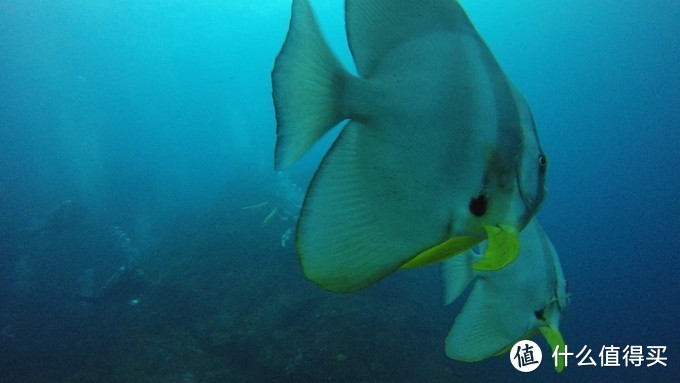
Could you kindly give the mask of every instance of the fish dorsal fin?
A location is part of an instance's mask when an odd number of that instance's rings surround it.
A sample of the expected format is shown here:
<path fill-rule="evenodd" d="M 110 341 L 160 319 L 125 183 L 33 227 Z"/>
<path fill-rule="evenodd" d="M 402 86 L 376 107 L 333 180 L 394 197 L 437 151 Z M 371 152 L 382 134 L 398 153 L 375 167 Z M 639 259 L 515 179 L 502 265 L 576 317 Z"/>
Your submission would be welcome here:
<path fill-rule="evenodd" d="M 368 77 L 372 74 L 376 64 L 390 50 L 401 43 L 425 34 L 448 30 L 452 31 L 468 28 L 474 30 L 467 16 L 457 2 L 452 0 L 424 0 L 420 1 L 404 0 L 346 0 L 346 19 L 348 42 L 360 76 Z"/>

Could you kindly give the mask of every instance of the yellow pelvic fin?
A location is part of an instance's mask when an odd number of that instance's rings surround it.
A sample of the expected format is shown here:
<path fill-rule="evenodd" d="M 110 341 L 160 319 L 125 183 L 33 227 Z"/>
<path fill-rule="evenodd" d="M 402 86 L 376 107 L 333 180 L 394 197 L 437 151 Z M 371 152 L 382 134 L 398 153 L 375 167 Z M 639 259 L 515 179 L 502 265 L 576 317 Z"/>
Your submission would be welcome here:
<path fill-rule="evenodd" d="M 542 334 L 550 346 L 553 353 L 555 352 L 556 347 L 560 346 L 559 347 L 558 353 L 563 350 L 565 350 L 565 342 L 559 330 L 548 326 L 545 326 L 540 328 Z M 566 356 L 557 355 L 555 369 L 558 373 L 563 371 L 565 367 L 566 363 Z"/>
<path fill-rule="evenodd" d="M 262 225 L 264 225 L 270 222 L 271 220 L 276 214 L 278 210 L 278 209 L 276 206 L 265 218 L 262 223 Z"/>
<path fill-rule="evenodd" d="M 254 209 L 263 207 L 269 204 L 267 203 L 269 202 L 265 201 L 254 205 L 252 205 L 242 207 L 243 210 Z"/>
<path fill-rule="evenodd" d="M 473 270 L 482 270 L 486 271 L 493 270 L 497 270 L 502 268 L 513 262 L 519 253 L 520 247 L 519 232 L 514 226 L 508 225 L 501 225 L 497 226 L 483 225 L 484 229 L 487 233 L 489 245 L 486 251 L 481 259 L 472 265 Z"/>
<path fill-rule="evenodd" d="M 453 237 L 439 244 L 420 253 L 410 260 L 401 266 L 401 268 L 413 268 L 433 264 L 437 262 L 442 261 L 448 258 L 461 253 L 466 250 L 471 248 L 481 242 L 481 238 L 469 236 L 460 236 L 456 237 Z"/>

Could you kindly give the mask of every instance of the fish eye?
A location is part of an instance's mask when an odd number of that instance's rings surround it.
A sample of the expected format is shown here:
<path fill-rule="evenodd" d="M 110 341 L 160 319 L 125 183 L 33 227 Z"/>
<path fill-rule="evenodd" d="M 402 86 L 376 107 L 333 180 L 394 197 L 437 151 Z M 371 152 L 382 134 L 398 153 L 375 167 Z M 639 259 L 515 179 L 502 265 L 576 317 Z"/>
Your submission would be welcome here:
<path fill-rule="evenodd" d="M 538 161 L 539 167 L 543 169 L 547 167 L 547 157 L 543 154 L 541 153 L 538 158 Z"/>

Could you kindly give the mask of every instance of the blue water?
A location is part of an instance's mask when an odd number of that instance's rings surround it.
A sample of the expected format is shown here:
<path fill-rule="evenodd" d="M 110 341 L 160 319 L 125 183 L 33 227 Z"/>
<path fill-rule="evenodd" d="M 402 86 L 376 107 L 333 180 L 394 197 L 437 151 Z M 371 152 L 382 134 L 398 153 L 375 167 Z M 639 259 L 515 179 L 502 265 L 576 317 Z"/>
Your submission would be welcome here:
<path fill-rule="evenodd" d="M 561 327 L 570 351 L 588 345 L 597 361 L 601 346 L 666 345 L 667 367 L 578 367 L 574 362 L 560 376 L 547 364 L 524 376 L 512 368 L 506 355 L 470 365 L 445 358 L 443 341 L 461 305 L 442 307 L 437 266 L 398 273 L 355 295 L 328 294 L 303 278 L 287 231 L 292 228 L 307 183 L 327 147 L 329 138 L 285 174 L 273 171 L 275 123 L 269 74 L 289 24 L 289 1 L 30 1 L 0 3 L 0 382 L 92 382 L 429 381 L 675 381 L 680 374 L 680 301 L 678 297 L 680 188 L 680 1 L 461 1 L 506 72 L 530 103 L 549 162 L 548 196 L 538 217 L 559 252 L 572 295 L 571 307 Z M 121 265 L 143 271 L 144 288 L 99 304 L 80 302 L 74 295 L 98 292 Z M 343 32 L 342 0 L 313 1 L 324 31 L 345 64 L 352 65 Z M 54 209 L 69 199 L 76 213 L 73 223 L 53 218 Z M 243 209 L 267 201 L 265 206 Z"/>

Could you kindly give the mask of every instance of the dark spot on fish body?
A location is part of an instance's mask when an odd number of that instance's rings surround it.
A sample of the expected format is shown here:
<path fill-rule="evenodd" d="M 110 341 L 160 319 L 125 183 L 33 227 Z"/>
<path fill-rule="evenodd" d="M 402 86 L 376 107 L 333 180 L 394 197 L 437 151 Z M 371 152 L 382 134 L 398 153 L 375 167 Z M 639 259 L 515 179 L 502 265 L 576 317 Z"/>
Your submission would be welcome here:
<path fill-rule="evenodd" d="M 488 201 L 485 194 L 481 194 L 476 197 L 471 199 L 469 205 L 469 209 L 472 214 L 477 217 L 481 217 L 486 213 L 488 205 Z"/>
<path fill-rule="evenodd" d="M 544 309 L 542 309 L 535 311 L 534 314 L 537 319 L 543 321 L 545 321 L 544 313 Z"/>

